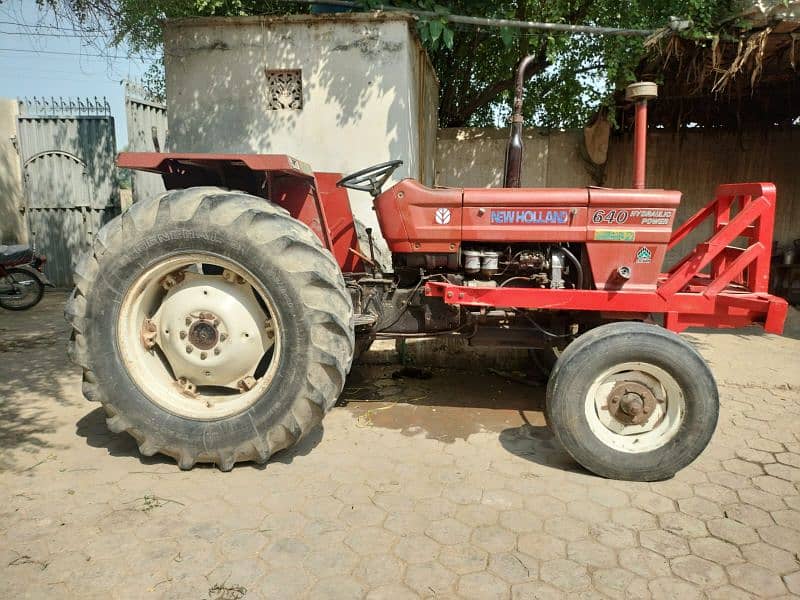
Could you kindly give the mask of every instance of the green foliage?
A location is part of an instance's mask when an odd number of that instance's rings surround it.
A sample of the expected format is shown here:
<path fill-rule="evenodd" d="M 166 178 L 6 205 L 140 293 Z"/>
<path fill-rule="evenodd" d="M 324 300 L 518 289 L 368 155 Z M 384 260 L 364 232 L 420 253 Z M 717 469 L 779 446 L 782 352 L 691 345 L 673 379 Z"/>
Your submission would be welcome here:
<path fill-rule="evenodd" d="M 481 0 L 458 0 L 441 4 L 432 0 L 359 0 L 366 10 L 385 3 L 404 8 L 428 11 L 436 16 L 422 17 L 417 22 L 417 32 L 430 57 L 440 81 L 440 124 L 445 127 L 503 125 L 511 107 L 514 66 L 523 55 L 536 56 L 526 88 L 525 116 L 528 124 L 546 127 L 580 127 L 602 105 L 611 101 L 612 93 L 634 79 L 634 70 L 643 55 L 643 38 L 612 36 L 572 35 L 503 28 L 454 25 L 445 18 L 450 14 L 505 19 L 647 29 L 658 29 L 666 25 L 670 16 L 691 19 L 696 26 L 684 35 L 697 39 L 710 38 L 715 24 L 732 12 L 732 0 L 503 0 L 494 3 Z M 308 6 L 278 1 L 240 0 L 110 0 L 100 3 L 84 0 L 36 0 L 42 6 L 68 15 L 76 23 L 85 27 L 101 22 L 112 24 L 115 44 L 125 41 L 135 51 L 150 51 L 161 47 L 160 24 L 164 19 L 197 16 L 231 16 L 308 12 Z M 157 66 L 148 73 L 146 84 L 155 95 L 163 94 L 163 71 Z"/>

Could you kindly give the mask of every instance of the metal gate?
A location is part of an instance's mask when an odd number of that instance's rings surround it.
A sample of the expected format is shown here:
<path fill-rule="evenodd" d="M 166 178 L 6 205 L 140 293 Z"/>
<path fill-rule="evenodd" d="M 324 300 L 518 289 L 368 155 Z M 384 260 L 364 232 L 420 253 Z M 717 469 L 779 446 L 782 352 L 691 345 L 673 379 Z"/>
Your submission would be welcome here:
<path fill-rule="evenodd" d="M 143 88 L 131 82 L 126 82 L 125 89 L 125 98 L 128 138 L 128 150 L 134 152 L 161 152 L 166 150 L 167 138 L 167 118 L 166 105 L 158 102 L 151 98 Z M 158 174 L 136 171 L 132 172 L 133 202 L 151 198 L 165 191 L 162 178 Z"/>
<path fill-rule="evenodd" d="M 107 99 L 35 99 L 19 101 L 18 139 L 23 175 L 23 184 L 31 243 L 49 259 L 44 270 L 57 287 L 72 286 L 72 272 L 81 252 L 88 247 L 93 237 L 103 224 L 118 213 L 119 202 L 115 166 L 115 145 L 114 122 Z"/>

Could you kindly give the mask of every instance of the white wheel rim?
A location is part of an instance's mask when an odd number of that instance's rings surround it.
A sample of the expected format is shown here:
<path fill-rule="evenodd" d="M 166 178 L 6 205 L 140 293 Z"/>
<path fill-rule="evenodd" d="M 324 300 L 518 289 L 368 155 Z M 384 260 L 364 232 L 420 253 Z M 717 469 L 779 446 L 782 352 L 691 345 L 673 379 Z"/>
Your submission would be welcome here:
<path fill-rule="evenodd" d="M 663 369 L 652 364 L 643 362 L 630 362 L 616 365 L 602 373 L 594 380 L 585 397 L 585 414 L 592 433 L 603 443 L 610 448 L 627 453 L 641 453 L 653 451 L 665 445 L 676 435 L 683 421 L 685 413 L 685 398 L 675 378 Z M 626 382 L 632 382 L 638 385 L 643 385 L 651 392 L 655 399 L 654 408 L 648 413 L 646 421 L 640 424 L 625 423 L 616 417 L 610 403 L 611 392 Z"/>
<path fill-rule="evenodd" d="M 176 255 L 156 264 L 140 275 L 125 295 L 120 308 L 117 331 L 117 344 L 124 364 L 133 381 L 151 401 L 173 414 L 196 420 L 214 420 L 238 414 L 250 407 L 264 393 L 274 377 L 280 357 L 280 330 L 278 317 L 269 294 L 245 268 L 231 260 L 205 253 Z M 203 273 L 201 265 L 212 265 L 221 269 L 223 274 Z M 271 356 L 265 369 L 258 366 L 271 349 Z"/>

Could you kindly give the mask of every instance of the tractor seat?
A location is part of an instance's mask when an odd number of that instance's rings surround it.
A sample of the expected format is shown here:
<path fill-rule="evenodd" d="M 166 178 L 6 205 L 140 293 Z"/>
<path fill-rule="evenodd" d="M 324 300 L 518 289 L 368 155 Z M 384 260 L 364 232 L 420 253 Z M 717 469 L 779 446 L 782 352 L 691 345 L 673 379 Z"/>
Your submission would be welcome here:
<path fill-rule="evenodd" d="M 0 244 L 0 262 L 15 264 L 30 262 L 33 258 L 33 252 L 30 246 L 21 244 L 17 245 L 4 245 Z"/>

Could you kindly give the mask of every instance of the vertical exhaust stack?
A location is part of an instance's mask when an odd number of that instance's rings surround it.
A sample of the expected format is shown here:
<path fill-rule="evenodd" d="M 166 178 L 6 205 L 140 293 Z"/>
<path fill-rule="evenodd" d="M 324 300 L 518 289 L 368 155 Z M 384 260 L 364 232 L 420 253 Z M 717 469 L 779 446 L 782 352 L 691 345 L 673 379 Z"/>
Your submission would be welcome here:
<path fill-rule="evenodd" d="M 523 151 L 523 141 L 522 137 L 523 123 L 523 110 L 524 88 L 526 79 L 525 75 L 530 64 L 536 59 L 531 54 L 521 60 L 517 68 L 515 83 L 515 90 L 510 135 L 506 150 L 503 188 L 519 188 L 521 184 L 521 174 Z"/>
<path fill-rule="evenodd" d="M 633 189 L 642 189 L 646 188 L 646 155 L 647 133 L 647 101 L 657 98 L 657 84 L 650 82 L 635 82 L 626 88 L 625 99 L 635 103 L 635 119 L 633 157 Z"/>

